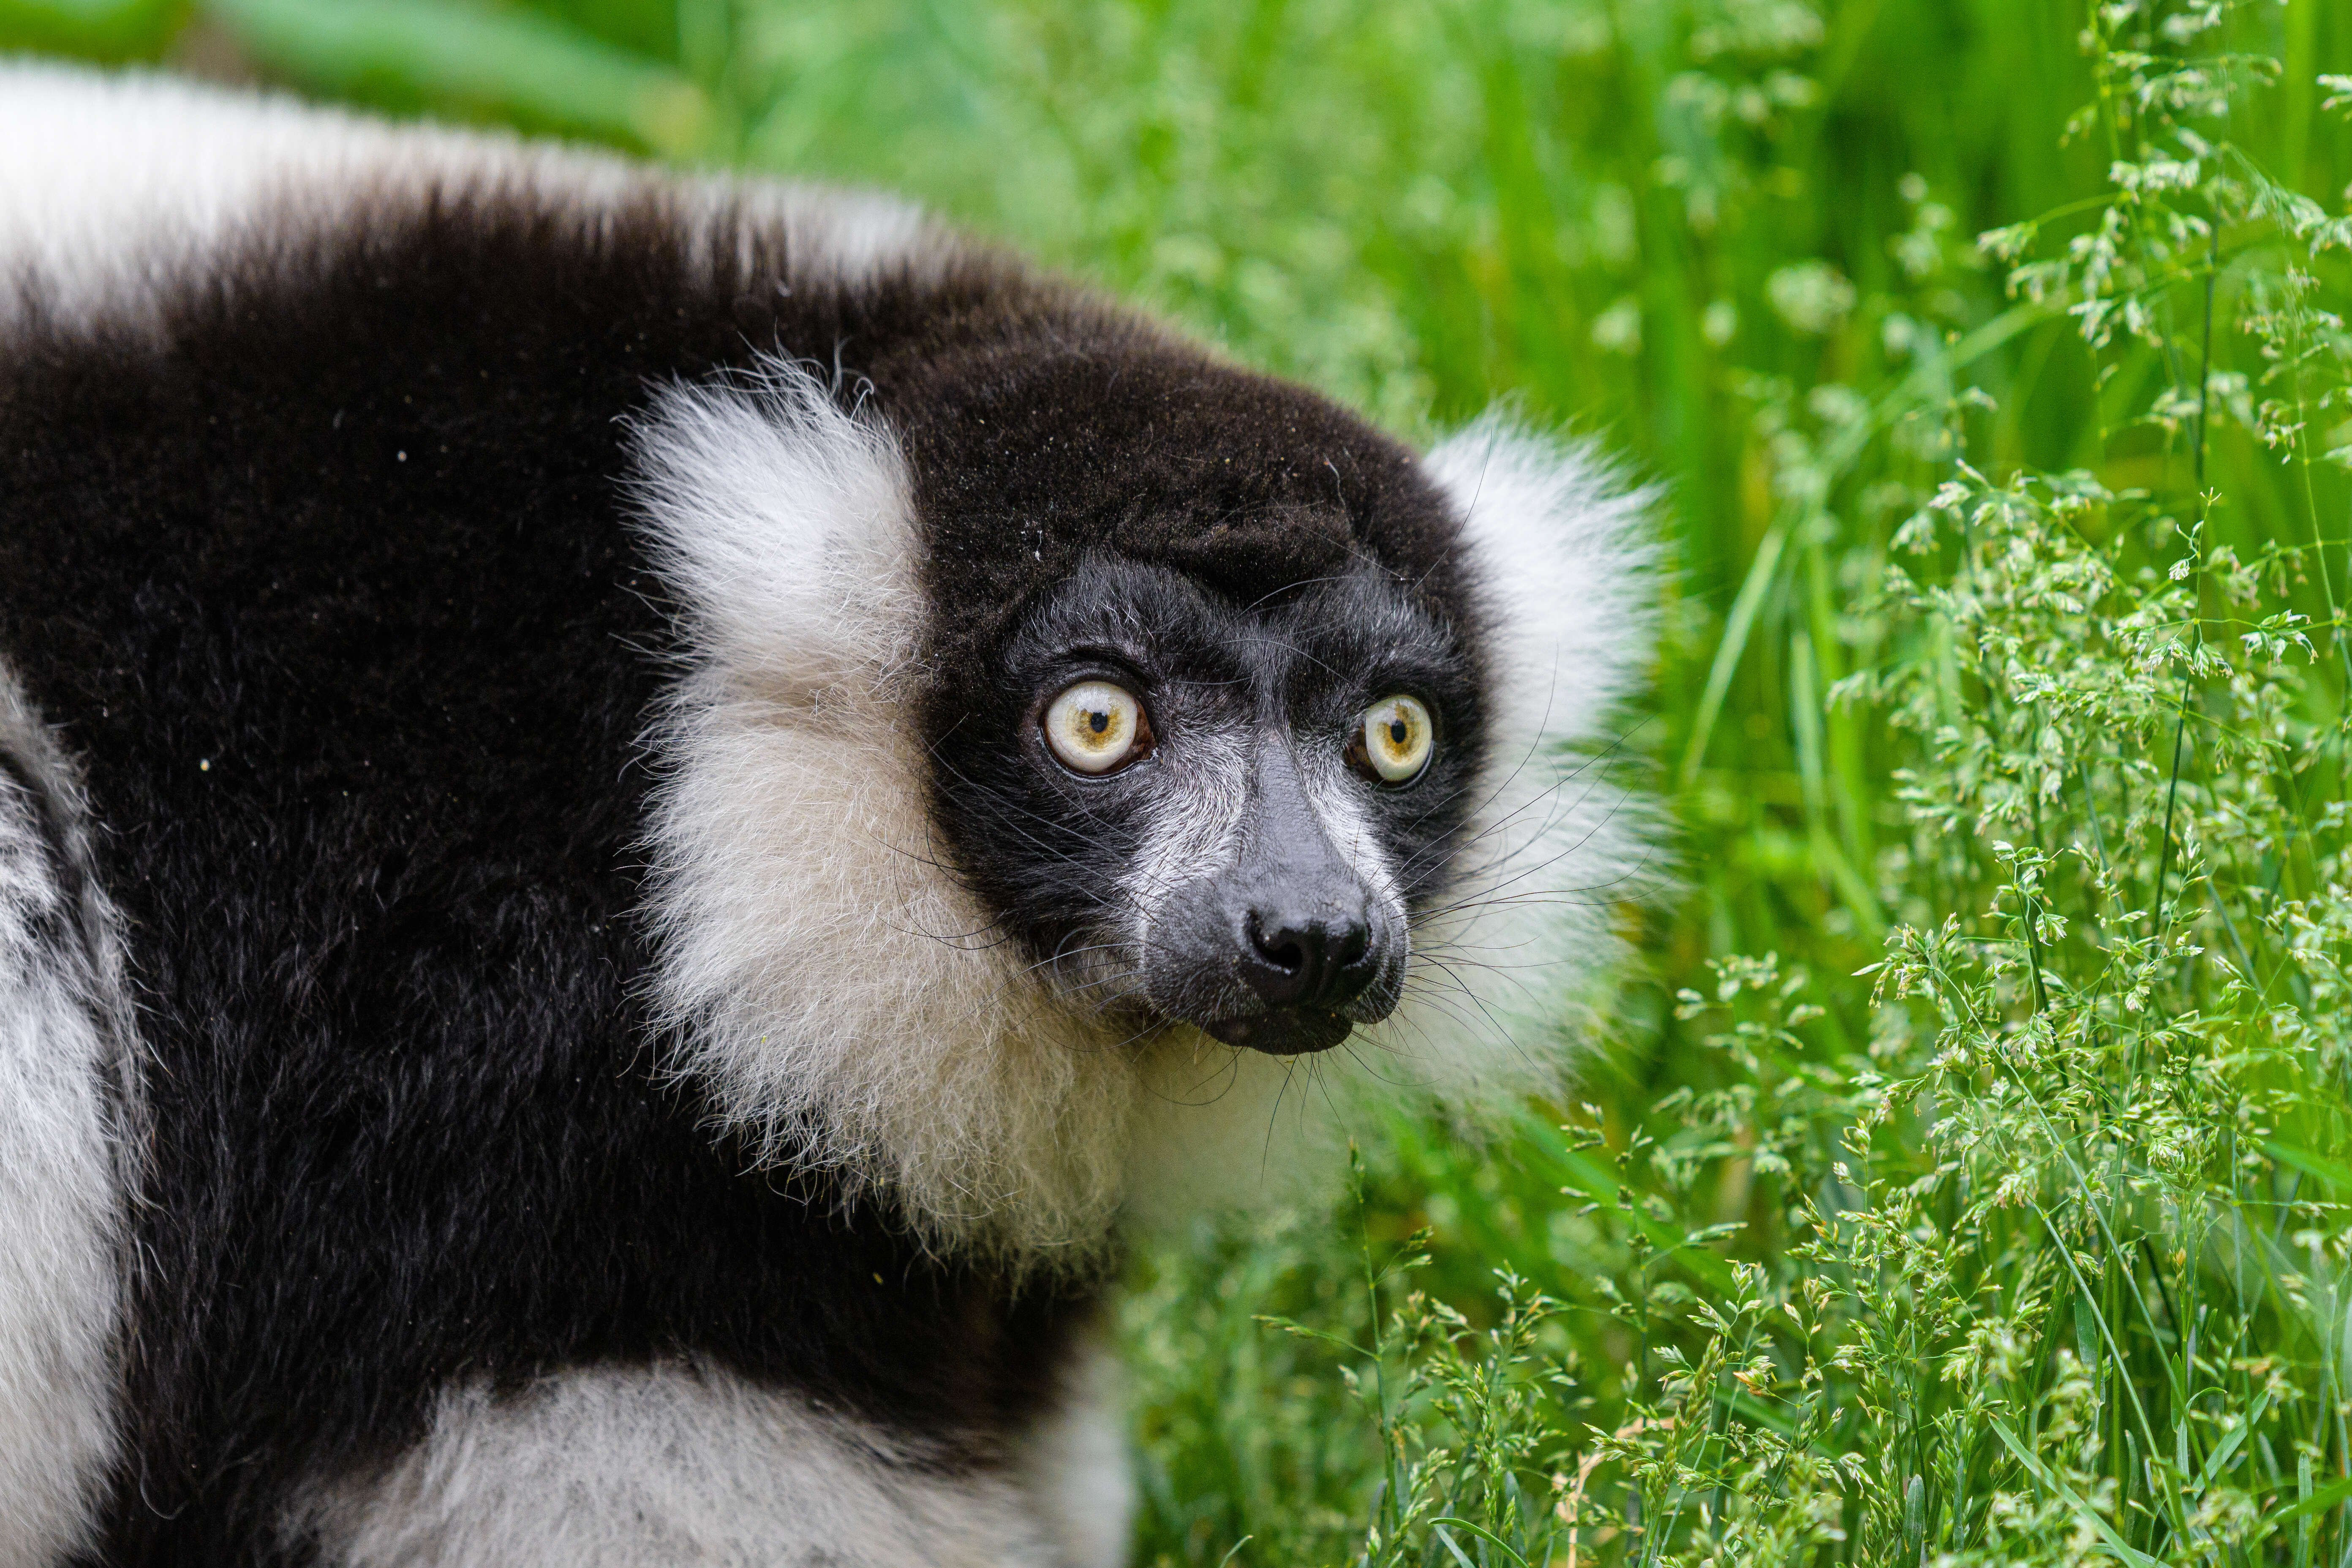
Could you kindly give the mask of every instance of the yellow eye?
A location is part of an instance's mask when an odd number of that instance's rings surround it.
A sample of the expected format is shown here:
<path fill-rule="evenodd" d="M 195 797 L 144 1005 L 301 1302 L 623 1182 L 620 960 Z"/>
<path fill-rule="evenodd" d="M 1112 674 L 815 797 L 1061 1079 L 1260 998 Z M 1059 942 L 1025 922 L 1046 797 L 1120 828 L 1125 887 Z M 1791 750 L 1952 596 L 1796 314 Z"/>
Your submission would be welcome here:
<path fill-rule="evenodd" d="M 1140 702 L 1130 691 L 1107 681 L 1087 679 L 1064 689 L 1047 707 L 1043 721 L 1045 739 L 1057 759 L 1071 769 L 1085 774 L 1103 774 L 1140 757 L 1150 749 L 1154 740 Z"/>
<path fill-rule="evenodd" d="M 1383 783 L 1392 784 L 1409 783 L 1425 769 L 1433 748 L 1433 725 L 1425 705 L 1411 696 L 1394 695 L 1375 703 L 1363 713 L 1360 729 L 1349 748 L 1349 761 Z"/>

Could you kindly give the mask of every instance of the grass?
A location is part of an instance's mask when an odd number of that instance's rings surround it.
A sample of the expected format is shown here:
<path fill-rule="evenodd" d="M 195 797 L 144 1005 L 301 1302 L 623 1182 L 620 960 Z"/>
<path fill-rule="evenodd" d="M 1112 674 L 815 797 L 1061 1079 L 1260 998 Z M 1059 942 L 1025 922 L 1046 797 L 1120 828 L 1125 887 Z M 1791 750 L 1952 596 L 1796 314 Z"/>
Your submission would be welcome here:
<path fill-rule="evenodd" d="M 606 0 L 487 8 L 453 0 L 0 1 L 0 37 L 95 54 L 226 61 L 370 101 L 601 136 L 672 157 L 887 184 L 1176 315 L 1247 359 L 1307 378 L 1406 432 L 1428 433 L 1501 396 L 1602 436 L 1668 483 L 1675 571 L 1656 703 L 1636 732 L 1682 826 L 1685 895 L 1633 921 L 1642 953 L 1575 1097 L 1479 1145 L 1412 1121 L 1369 1135 L 1345 1216 L 1216 1225 L 1139 1259 L 1121 1325 L 1138 1376 L 1141 1563 L 2352 1563 L 2352 890 L 2344 710 L 2352 686 L 2347 267 L 2352 15 L 2330 0 L 1832 0 L 1143 1 L 1103 6 Z"/>

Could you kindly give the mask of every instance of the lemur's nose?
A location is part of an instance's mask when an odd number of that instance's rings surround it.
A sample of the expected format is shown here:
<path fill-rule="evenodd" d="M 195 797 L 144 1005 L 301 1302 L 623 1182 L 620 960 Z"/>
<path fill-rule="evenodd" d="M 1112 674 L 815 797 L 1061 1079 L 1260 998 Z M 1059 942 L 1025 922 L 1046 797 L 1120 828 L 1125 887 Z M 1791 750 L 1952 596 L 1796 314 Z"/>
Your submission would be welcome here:
<path fill-rule="evenodd" d="M 1360 909 L 1303 917 L 1251 910 L 1246 921 L 1247 951 L 1242 967 L 1249 986 L 1271 1007 L 1336 1008 L 1361 993 L 1379 969 L 1372 960 L 1368 913 Z"/>

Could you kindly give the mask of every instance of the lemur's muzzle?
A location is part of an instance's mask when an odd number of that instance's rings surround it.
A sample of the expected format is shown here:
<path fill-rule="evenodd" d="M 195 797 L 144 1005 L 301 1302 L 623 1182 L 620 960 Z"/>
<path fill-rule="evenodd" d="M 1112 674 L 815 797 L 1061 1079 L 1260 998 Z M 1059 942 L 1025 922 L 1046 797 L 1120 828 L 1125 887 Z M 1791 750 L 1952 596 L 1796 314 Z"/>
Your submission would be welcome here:
<path fill-rule="evenodd" d="M 1160 1011 L 1192 1023 L 1222 1042 L 1285 1056 L 1324 1050 L 1343 1041 L 1357 1023 L 1378 1022 L 1395 1006 L 1406 954 L 1405 929 L 1339 849 L 1309 803 L 1287 746 L 1276 742 L 1261 748 L 1253 812 L 1234 861 L 1170 893 L 1147 956 L 1148 993 Z"/>

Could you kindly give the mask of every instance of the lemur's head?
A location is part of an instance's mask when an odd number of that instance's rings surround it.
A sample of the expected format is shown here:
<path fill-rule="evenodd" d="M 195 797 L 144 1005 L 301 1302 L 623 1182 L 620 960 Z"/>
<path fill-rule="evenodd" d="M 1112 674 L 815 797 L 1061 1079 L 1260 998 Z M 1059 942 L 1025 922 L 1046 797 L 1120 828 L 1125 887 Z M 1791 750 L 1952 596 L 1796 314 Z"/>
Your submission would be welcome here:
<path fill-rule="evenodd" d="M 1648 591 L 1638 507 L 1575 452 L 1486 421 L 1423 458 L 1307 391 L 1234 369 L 1131 320 L 1089 310 L 1007 320 L 881 363 L 866 387 L 824 385 L 801 368 L 671 391 L 638 434 L 648 513 L 697 657 L 668 712 L 654 851 L 663 1005 L 681 1073 L 771 1152 L 830 1164 L 944 1242 L 1087 1253 L 1114 1215 L 1229 1178 L 1261 1186 L 1270 1153 L 1373 1084 L 1470 1098 L 1541 1086 L 1565 997 L 1610 948 L 1608 914 L 1641 858 L 1626 796 L 1593 753 L 1644 649 Z"/>
<path fill-rule="evenodd" d="M 1286 1057 L 1328 1049 L 1396 1010 L 1410 970 L 1413 923 L 1449 886 L 1488 749 L 1486 631 L 1460 549 L 1461 521 L 1404 448 L 1312 394 L 1146 340 L 1113 354 L 1056 348 L 937 363 L 902 430 L 929 546 L 920 573 L 933 614 L 919 712 L 934 818 L 951 862 L 1063 1005 L 1129 1037 L 1188 1025 L 1223 1044 Z"/>

